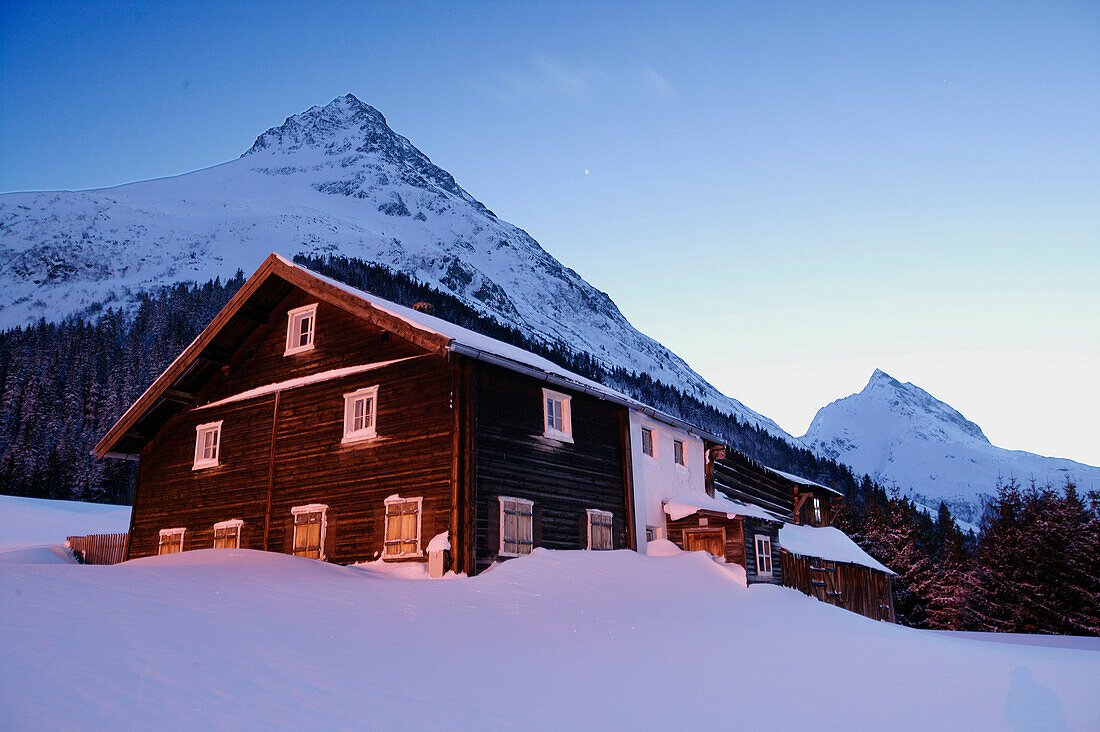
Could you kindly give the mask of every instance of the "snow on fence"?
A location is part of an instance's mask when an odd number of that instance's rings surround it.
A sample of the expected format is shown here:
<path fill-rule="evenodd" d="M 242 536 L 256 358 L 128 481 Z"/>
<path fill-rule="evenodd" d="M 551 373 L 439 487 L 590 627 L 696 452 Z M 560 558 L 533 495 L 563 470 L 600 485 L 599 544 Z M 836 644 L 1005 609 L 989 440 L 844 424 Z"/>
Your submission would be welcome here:
<path fill-rule="evenodd" d="M 128 533 L 117 533 L 115 534 L 96 534 L 84 536 L 72 536 L 67 538 L 66 546 L 76 554 L 80 555 L 84 563 L 96 565 L 110 565 L 124 561 Z"/>

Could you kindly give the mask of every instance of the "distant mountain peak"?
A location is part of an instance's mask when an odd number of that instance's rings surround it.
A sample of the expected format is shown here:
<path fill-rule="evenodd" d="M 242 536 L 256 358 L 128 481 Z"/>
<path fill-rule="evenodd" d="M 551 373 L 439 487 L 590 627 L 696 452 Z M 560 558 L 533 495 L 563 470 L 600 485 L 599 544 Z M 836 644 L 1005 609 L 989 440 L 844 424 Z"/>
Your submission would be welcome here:
<path fill-rule="evenodd" d="M 350 135 L 360 137 L 367 143 L 373 137 L 394 138 L 409 142 L 392 131 L 383 115 L 376 109 L 349 93 L 335 98 L 325 106 L 315 106 L 287 118 L 282 125 L 271 128 L 257 137 L 253 145 L 242 157 L 266 150 L 277 149 L 291 153 L 304 147 L 330 150 L 332 144 L 346 140 Z"/>
<path fill-rule="evenodd" d="M 910 382 L 901 382 L 880 369 L 876 368 L 863 391 L 847 399 L 883 402 L 897 417 L 925 426 L 939 434 L 947 434 L 957 430 L 967 437 L 988 444 L 988 439 L 977 424 L 967 419 L 957 410 Z"/>
<path fill-rule="evenodd" d="M 1067 460 L 1002 449 L 991 444 L 980 427 L 946 404 L 912 383 L 899 381 L 877 368 L 862 391 L 835 401 L 819 410 L 802 440 L 815 451 L 846 463 L 857 471 L 886 482 L 892 482 L 934 507 L 940 499 L 948 500 L 955 512 L 962 510 L 970 521 L 977 519 L 979 496 L 993 494 L 998 480 L 1016 479 L 1058 485 L 1070 477 L 1086 490 L 1100 484 L 1100 469 Z"/>

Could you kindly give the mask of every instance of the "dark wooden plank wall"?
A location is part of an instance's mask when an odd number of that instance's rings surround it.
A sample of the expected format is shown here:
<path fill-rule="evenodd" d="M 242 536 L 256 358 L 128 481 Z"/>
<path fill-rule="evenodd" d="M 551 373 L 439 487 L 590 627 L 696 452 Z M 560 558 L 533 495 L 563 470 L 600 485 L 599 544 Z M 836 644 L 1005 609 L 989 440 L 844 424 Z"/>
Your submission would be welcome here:
<path fill-rule="evenodd" d="M 716 490 L 736 500 L 762 507 L 785 517 L 794 514 L 794 501 L 793 484 L 763 468 L 760 464 L 732 450 L 727 450 L 727 456 L 715 462 L 714 469 L 714 485 Z"/>
<path fill-rule="evenodd" d="M 892 578 L 885 573 L 860 565 L 828 561 L 815 557 L 797 555 L 782 550 L 783 584 L 821 601 L 827 602 L 876 620 L 896 622 L 892 592 Z"/>
<path fill-rule="evenodd" d="M 260 549 L 263 535 L 269 448 L 274 396 L 270 396 L 237 403 L 215 410 L 189 410 L 171 419 L 142 450 L 140 480 L 135 495 L 128 558 L 157 555 L 160 529 L 185 527 L 184 550 L 213 547 L 213 523 L 231 519 L 243 519 L 242 547 Z M 197 424 L 223 420 L 220 466 L 204 470 L 192 470 Z"/>
<path fill-rule="evenodd" d="M 437 534 L 450 530 L 453 414 L 449 404 L 452 376 L 450 364 L 440 357 L 430 356 L 354 376 L 282 393 L 277 433 L 269 550 L 290 551 L 292 507 L 312 503 L 328 504 L 327 560 L 343 563 L 371 560 L 380 557 L 384 539 L 384 499 L 396 493 L 405 498 L 422 497 L 422 549 Z M 341 446 L 343 427 L 343 393 L 378 384 L 377 439 Z"/>
<path fill-rule="evenodd" d="M 439 356 L 425 356 L 382 369 L 282 391 L 276 428 L 270 535 L 266 548 L 282 552 L 289 543 L 290 507 L 308 503 L 329 504 L 329 560 L 341 562 L 369 560 L 381 551 L 385 496 L 424 496 L 422 544 L 449 527 L 452 457 L 451 365 Z M 209 409 L 189 410 L 171 419 L 143 449 L 140 483 L 136 492 L 130 558 L 156 554 L 159 529 L 187 527 L 184 550 L 213 547 L 212 523 L 228 519 L 243 519 L 242 547 L 263 549 L 275 400 L 274 394 Z M 319 303 L 314 350 L 284 357 L 288 310 L 315 301 L 296 289 L 236 351 L 229 364 L 197 393 L 200 405 L 257 387 L 331 369 L 422 354 L 418 348 L 324 302 Z M 341 446 L 344 392 L 378 384 L 378 440 L 355 446 Z M 220 467 L 192 471 L 196 424 L 223 420 Z"/>
<path fill-rule="evenodd" d="M 384 331 L 324 301 L 319 302 L 313 350 L 284 357 L 288 311 L 318 301 L 303 291 L 294 289 L 269 316 L 268 322 L 255 330 L 233 353 L 229 368 L 220 370 L 208 381 L 199 393 L 199 404 L 216 400 L 263 385 L 342 367 L 389 360 L 422 354 L 423 350 L 392 334 L 385 336 Z"/>
<path fill-rule="evenodd" d="M 782 584 L 782 572 L 779 541 L 778 537 L 780 524 L 747 517 L 744 521 L 744 548 L 746 559 L 747 580 L 751 583 L 759 583 Z M 755 534 L 767 534 L 771 539 L 773 572 L 771 577 L 761 577 L 758 573 L 755 546 Z"/>
<path fill-rule="evenodd" d="M 536 510 L 536 545 L 556 549 L 583 549 L 587 538 L 581 533 L 588 507 L 613 512 L 613 547 L 627 548 L 626 507 L 619 414 L 623 407 L 589 396 L 551 386 L 555 390 L 571 394 L 573 444 L 565 443 L 543 437 L 542 382 L 498 367 L 478 362 L 474 364 L 475 443 L 477 566 L 481 570 L 497 559 L 499 548 L 499 495 L 532 500 Z"/>
<path fill-rule="evenodd" d="M 705 528 L 724 528 L 726 532 L 725 539 L 725 558 L 728 563 L 735 563 L 747 568 L 745 548 L 746 547 L 743 523 L 740 519 L 731 519 L 724 515 L 718 514 L 712 515 L 708 513 L 705 517 L 697 513 L 675 521 L 670 519 L 666 522 L 667 538 L 682 549 L 686 550 L 685 530 Z M 701 519 L 705 519 L 705 524 L 701 523 Z"/>

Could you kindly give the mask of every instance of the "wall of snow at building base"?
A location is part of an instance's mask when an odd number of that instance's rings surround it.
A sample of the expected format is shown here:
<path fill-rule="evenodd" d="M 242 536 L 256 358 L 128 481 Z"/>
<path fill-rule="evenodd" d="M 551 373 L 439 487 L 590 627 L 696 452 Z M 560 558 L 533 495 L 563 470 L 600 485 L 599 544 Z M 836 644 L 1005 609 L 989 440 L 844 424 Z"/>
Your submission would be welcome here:
<path fill-rule="evenodd" d="M 633 491 L 634 495 L 637 551 L 643 554 L 647 553 L 647 531 L 655 538 L 665 538 L 665 517 L 664 504 L 667 500 L 688 495 L 706 495 L 706 449 L 703 439 L 682 429 L 654 420 L 635 410 L 629 410 L 629 433 Z M 652 437 L 652 458 L 643 451 L 643 429 L 649 430 Z M 677 464 L 674 459 L 675 441 L 683 442 L 684 465 Z"/>

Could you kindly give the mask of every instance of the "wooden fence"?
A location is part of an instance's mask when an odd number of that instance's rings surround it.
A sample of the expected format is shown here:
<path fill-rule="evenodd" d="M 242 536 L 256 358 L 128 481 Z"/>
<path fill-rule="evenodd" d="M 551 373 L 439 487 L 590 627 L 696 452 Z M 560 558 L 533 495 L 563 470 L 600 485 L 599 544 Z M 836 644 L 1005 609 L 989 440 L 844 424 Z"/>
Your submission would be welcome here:
<path fill-rule="evenodd" d="M 81 557 L 84 563 L 96 565 L 110 565 L 124 561 L 128 533 L 118 533 L 116 534 L 102 534 L 67 537 L 66 546 Z"/>
<path fill-rule="evenodd" d="M 781 550 L 783 584 L 798 590 L 821 601 L 838 606 L 874 619 L 895 622 L 891 575 L 856 564 L 828 561 L 814 557 L 795 555 L 785 550 Z"/>

